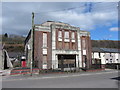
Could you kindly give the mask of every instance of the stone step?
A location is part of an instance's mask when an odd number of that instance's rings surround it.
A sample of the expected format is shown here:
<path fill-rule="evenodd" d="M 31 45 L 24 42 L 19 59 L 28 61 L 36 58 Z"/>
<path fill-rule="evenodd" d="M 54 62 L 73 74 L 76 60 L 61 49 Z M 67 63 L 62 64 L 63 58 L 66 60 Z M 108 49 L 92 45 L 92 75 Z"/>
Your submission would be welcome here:
<path fill-rule="evenodd" d="M 30 68 L 19 68 L 17 69 L 13 69 L 10 74 L 12 75 L 21 74 L 28 74 L 32 72 L 30 72 Z M 33 68 L 32 70 L 33 72 L 32 73 L 39 73 L 39 69 L 37 68 Z"/>

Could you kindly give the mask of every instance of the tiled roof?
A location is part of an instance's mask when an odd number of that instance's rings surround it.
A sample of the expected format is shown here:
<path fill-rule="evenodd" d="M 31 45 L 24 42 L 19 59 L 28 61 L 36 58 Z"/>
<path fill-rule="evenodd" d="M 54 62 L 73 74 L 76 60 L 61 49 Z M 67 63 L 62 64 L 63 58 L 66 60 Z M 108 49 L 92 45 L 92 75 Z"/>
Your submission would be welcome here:
<path fill-rule="evenodd" d="M 107 48 L 100 48 L 106 52 L 109 52 L 116 53 L 116 52 L 120 53 L 120 50 L 119 49 Z"/>
<path fill-rule="evenodd" d="M 93 47 L 92 50 L 92 52 L 103 52 L 116 53 L 120 53 L 120 50 L 119 49 L 109 48 L 103 48 Z"/>
<path fill-rule="evenodd" d="M 21 52 L 8 52 L 9 57 L 14 58 L 12 57 L 17 58 L 19 56 L 17 55 L 21 56 L 25 53 Z"/>
<path fill-rule="evenodd" d="M 103 52 L 105 51 L 97 47 L 93 47 L 92 50 L 92 52 Z"/>

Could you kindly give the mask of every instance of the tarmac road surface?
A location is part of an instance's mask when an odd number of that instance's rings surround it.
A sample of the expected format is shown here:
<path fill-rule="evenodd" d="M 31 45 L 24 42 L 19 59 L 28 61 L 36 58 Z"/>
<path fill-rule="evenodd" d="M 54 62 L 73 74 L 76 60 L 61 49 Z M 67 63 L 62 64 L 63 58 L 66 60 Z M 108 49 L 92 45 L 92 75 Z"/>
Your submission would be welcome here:
<path fill-rule="evenodd" d="M 16 79 L 15 78 L 13 79 L 3 79 L 2 84 L 2 88 L 118 88 L 118 71 L 113 71 L 113 70 L 111 71 L 103 72 L 87 73 L 79 74 L 81 73 L 71 74 L 60 74 L 54 75 L 56 74 L 47 75 L 43 75 L 38 77 L 37 75 L 37 77 L 21 78 L 20 77 Z"/>

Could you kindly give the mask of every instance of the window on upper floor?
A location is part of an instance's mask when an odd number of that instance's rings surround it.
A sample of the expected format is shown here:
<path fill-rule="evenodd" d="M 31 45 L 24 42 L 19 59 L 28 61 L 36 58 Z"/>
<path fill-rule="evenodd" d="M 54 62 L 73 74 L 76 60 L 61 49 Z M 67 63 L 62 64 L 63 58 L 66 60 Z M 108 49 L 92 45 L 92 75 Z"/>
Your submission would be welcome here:
<path fill-rule="evenodd" d="M 70 32 L 66 31 L 64 33 L 64 40 L 65 42 L 69 42 L 69 33 Z"/>
<path fill-rule="evenodd" d="M 47 64 L 47 55 L 43 55 L 43 64 Z"/>
<path fill-rule="evenodd" d="M 84 37 L 82 40 L 82 48 L 85 49 L 86 49 L 86 42 Z"/>
<path fill-rule="evenodd" d="M 72 32 L 71 35 L 71 41 L 74 42 L 75 42 L 75 32 Z"/>
<path fill-rule="evenodd" d="M 62 41 L 62 31 L 58 31 L 58 41 Z"/>
<path fill-rule="evenodd" d="M 47 33 L 43 33 L 43 47 L 47 47 Z"/>
<path fill-rule="evenodd" d="M 58 37 L 61 38 L 62 38 L 62 31 L 58 31 Z"/>
<path fill-rule="evenodd" d="M 72 32 L 71 36 L 71 40 L 72 38 L 74 41 L 75 37 L 75 32 Z"/>
<path fill-rule="evenodd" d="M 69 32 L 67 31 L 65 31 L 64 39 L 65 37 L 65 39 L 69 39 Z"/>

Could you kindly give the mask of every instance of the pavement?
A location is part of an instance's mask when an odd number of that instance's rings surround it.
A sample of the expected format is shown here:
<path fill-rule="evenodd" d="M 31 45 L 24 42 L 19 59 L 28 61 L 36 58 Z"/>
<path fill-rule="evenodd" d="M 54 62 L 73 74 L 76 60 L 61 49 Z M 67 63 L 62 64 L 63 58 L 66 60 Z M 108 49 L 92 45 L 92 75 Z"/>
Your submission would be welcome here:
<path fill-rule="evenodd" d="M 71 72 L 67 73 L 68 72 L 64 73 L 59 72 L 61 73 L 49 73 L 39 74 L 35 74 L 33 73 L 31 77 L 31 74 L 20 74 L 10 75 L 10 70 L 4 70 L 3 70 L 1 76 L 2 74 L 2 78 L 3 80 L 7 80 L 20 79 L 28 79 L 41 77 L 46 76 L 50 76 L 55 75 L 53 76 L 57 76 L 61 75 L 59 76 L 65 75 L 69 75 L 80 74 L 93 73 L 97 73 L 95 72 L 87 72 L 83 71 L 75 73 L 69 73 Z M 107 69 L 103 71 L 96 71 L 99 72 L 106 72 L 113 71 L 115 70 Z M 4 74 L 3 72 L 4 71 Z M 6 73 L 8 74 L 5 74 Z"/>
<path fill-rule="evenodd" d="M 106 71 L 96 72 L 85 72 L 77 73 L 61 74 L 50 74 L 34 75 L 33 76 L 27 75 L 11 76 L 4 76 L 2 79 L 2 87 L 5 88 L 22 88 L 20 87 L 25 88 L 118 88 L 118 71 L 116 70 L 104 70 Z"/>

